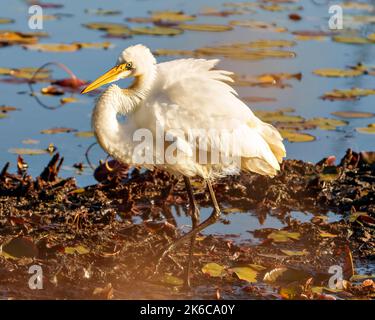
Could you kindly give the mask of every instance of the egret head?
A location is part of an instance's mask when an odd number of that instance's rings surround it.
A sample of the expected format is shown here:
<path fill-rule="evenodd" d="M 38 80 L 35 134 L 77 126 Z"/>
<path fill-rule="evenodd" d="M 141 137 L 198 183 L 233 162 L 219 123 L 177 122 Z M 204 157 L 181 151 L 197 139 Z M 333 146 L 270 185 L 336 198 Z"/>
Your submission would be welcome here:
<path fill-rule="evenodd" d="M 91 83 L 85 88 L 83 89 L 81 93 L 86 93 L 102 86 L 102 85 L 117 81 L 129 77 L 140 77 L 148 74 L 152 70 L 153 70 L 156 63 L 156 60 L 149 49 L 143 45 L 139 44 L 137 45 L 131 46 L 126 49 L 122 52 L 118 58 L 117 63 L 114 67 L 98 78 Z"/>

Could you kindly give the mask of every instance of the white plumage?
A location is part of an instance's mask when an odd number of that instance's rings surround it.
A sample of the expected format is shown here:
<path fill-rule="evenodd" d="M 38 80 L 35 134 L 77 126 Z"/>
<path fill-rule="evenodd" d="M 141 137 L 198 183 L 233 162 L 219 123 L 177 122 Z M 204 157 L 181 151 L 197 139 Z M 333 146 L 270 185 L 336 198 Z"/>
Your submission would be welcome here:
<path fill-rule="evenodd" d="M 128 48 L 122 52 L 115 67 L 86 87 L 81 93 L 85 93 L 108 83 L 127 77 L 132 76 L 135 80 L 129 88 L 124 89 L 112 84 L 98 99 L 93 112 L 92 125 L 97 139 L 102 148 L 113 157 L 127 164 L 142 165 L 147 168 L 158 167 L 178 175 L 183 175 L 189 202 L 188 208 L 192 221 L 192 230 L 181 237 L 163 251 L 156 266 L 156 270 L 164 257 L 173 249 L 190 238 L 191 242 L 185 284 L 190 287 L 190 269 L 196 234 L 215 222 L 220 216 L 220 210 L 211 181 L 214 178 L 229 174 L 238 173 L 242 170 L 256 172 L 263 175 L 274 176 L 280 168 L 279 164 L 285 155 L 285 148 L 279 133 L 272 125 L 261 122 L 237 96 L 236 92 L 228 83 L 234 81 L 230 78 L 231 72 L 213 69 L 219 60 L 191 59 L 182 59 L 158 64 L 149 49 L 142 45 L 137 45 Z M 213 213 L 200 224 L 199 211 L 190 181 L 191 176 L 200 176 L 205 179 L 212 202 Z M 125 123 L 119 122 L 117 118 L 118 113 L 127 117 Z M 161 130 L 163 147 L 158 149 L 158 139 Z M 145 161 L 138 161 L 145 153 L 151 156 Z M 201 133 L 199 142 L 194 133 L 197 131 Z M 206 155 L 206 161 L 202 161 L 200 154 Z M 229 155 L 236 161 L 226 161 Z M 175 147 L 170 153 L 170 147 Z"/>
<path fill-rule="evenodd" d="M 156 138 L 156 126 L 160 126 L 173 137 L 179 152 L 176 163 L 163 163 L 163 155 L 153 146 L 153 165 L 144 165 L 148 167 L 156 166 L 173 173 L 190 177 L 196 175 L 209 179 L 228 174 L 237 173 L 241 170 L 256 172 L 263 175 L 274 176 L 280 168 L 279 163 L 285 155 L 285 149 L 279 132 L 271 125 L 263 122 L 255 116 L 248 106 L 239 99 L 236 92 L 228 83 L 234 81 L 230 78 L 231 72 L 213 69 L 220 60 L 190 59 L 180 59 L 158 64 L 149 49 L 142 45 L 137 45 L 128 48 L 122 52 L 115 67 L 87 87 L 83 92 L 87 92 L 103 84 L 131 76 L 135 78 L 133 85 L 126 89 L 122 89 L 112 84 L 99 98 L 94 109 L 92 122 L 94 131 L 99 143 L 106 152 L 122 162 L 134 164 L 134 154 L 139 141 L 134 141 L 134 133 L 139 129 L 148 129 Z M 203 150 L 210 153 L 217 152 L 223 155 L 228 155 L 228 143 L 225 143 L 220 135 L 206 135 L 207 148 L 203 145 L 197 146 L 188 142 L 185 136 L 194 129 L 218 132 L 226 130 L 234 135 L 231 143 L 236 143 L 235 154 L 241 160 L 236 163 L 200 163 L 195 155 Z M 120 123 L 117 119 L 117 114 L 126 115 L 126 123 Z"/>

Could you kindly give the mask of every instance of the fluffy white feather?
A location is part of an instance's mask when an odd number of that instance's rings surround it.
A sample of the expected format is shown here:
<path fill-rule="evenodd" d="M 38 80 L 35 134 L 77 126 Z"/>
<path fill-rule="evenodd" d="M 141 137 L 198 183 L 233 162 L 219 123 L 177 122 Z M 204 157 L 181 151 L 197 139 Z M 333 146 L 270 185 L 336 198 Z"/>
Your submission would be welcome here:
<path fill-rule="evenodd" d="M 140 128 L 146 128 L 156 135 L 157 125 L 161 126 L 177 140 L 177 147 L 180 152 L 177 163 L 171 164 L 165 163 L 157 166 L 172 172 L 189 176 L 199 175 L 205 178 L 212 178 L 223 175 L 237 173 L 241 170 L 247 170 L 270 176 L 276 175 L 279 165 L 285 155 L 285 149 L 280 134 L 272 125 L 262 122 L 238 97 L 236 92 L 228 83 L 234 81 L 230 78 L 231 72 L 213 69 L 220 60 L 190 59 L 183 59 L 157 64 L 149 49 L 141 45 L 136 45 L 125 50 L 118 59 L 119 63 L 131 62 L 134 66 L 133 76 L 137 79 L 130 88 L 124 90 L 112 85 L 102 95 L 97 102 L 93 115 L 93 127 L 100 145 L 111 155 L 121 161 L 131 163 L 136 144 L 132 139 L 133 133 Z M 225 155 L 229 153 L 228 146 L 220 135 L 208 136 L 206 146 L 190 144 L 186 139 L 186 134 L 192 130 L 211 130 L 232 132 L 237 149 L 234 155 L 241 159 L 237 164 L 217 163 L 200 164 L 194 156 L 198 151 L 216 152 Z M 128 118 L 125 124 L 119 123 L 116 118 L 117 113 L 125 114 Z M 160 160 L 161 155 L 154 150 L 154 161 Z"/>

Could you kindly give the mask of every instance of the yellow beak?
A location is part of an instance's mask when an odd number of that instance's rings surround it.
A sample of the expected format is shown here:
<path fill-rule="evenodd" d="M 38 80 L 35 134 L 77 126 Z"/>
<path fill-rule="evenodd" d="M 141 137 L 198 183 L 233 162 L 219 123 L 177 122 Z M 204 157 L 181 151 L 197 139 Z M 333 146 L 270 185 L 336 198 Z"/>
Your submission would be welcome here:
<path fill-rule="evenodd" d="M 81 94 L 84 94 L 100 87 L 106 84 L 116 81 L 120 79 L 120 75 L 121 73 L 121 78 L 125 78 L 131 74 L 131 70 L 126 70 L 123 65 L 119 65 L 114 67 L 98 78 L 91 83 L 85 88 L 81 91 Z"/>

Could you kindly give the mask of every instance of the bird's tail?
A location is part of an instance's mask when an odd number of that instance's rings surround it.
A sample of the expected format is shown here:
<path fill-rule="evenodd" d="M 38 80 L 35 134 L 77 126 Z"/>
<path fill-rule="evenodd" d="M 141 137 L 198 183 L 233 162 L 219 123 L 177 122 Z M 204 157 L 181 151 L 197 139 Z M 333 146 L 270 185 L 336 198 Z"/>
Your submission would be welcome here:
<path fill-rule="evenodd" d="M 281 163 L 283 158 L 286 156 L 286 151 L 285 147 L 283 143 L 283 139 L 278 130 L 272 125 L 261 121 L 262 125 L 259 130 L 260 133 L 263 139 L 266 141 L 275 157 L 279 163 Z"/>
<path fill-rule="evenodd" d="M 285 147 L 282 141 L 283 139 L 277 129 L 273 126 L 258 119 L 259 122 L 256 127 L 257 134 L 265 143 L 260 156 L 256 157 L 246 157 L 242 158 L 241 166 L 243 169 L 258 173 L 258 174 L 270 176 L 275 176 L 280 169 L 279 163 L 281 163 L 283 158 L 286 156 L 286 152 Z"/>

